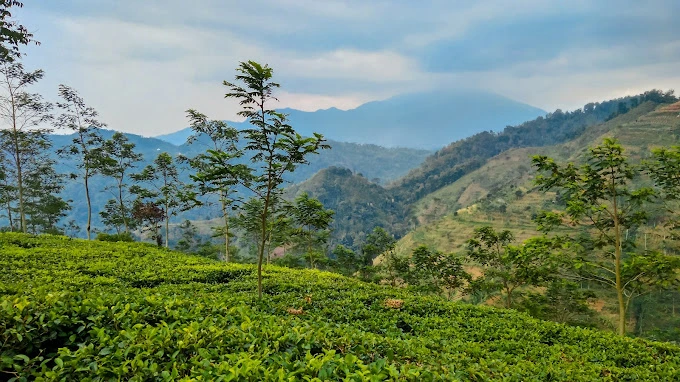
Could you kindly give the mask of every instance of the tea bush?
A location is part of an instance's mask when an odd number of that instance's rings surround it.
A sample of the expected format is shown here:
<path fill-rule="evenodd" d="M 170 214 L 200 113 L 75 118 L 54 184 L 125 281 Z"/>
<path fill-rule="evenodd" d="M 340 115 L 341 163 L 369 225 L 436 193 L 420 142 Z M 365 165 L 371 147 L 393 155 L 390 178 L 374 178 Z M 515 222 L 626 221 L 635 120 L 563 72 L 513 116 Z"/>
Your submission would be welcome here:
<path fill-rule="evenodd" d="M 248 265 L 226 264 L 137 243 L 76 240 L 58 236 L 32 236 L 2 232 L 0 242 L 0 379 L 19 380 L 102 381 L 106 380 L 157 381 L 251 380 L 304 381 L 462 380 L 549 381 L 667 381 L 680 379 L 680 348 L 670 344 L 618 337 L 610 333 L 540 321 L 518 312 L 448 302 L 437 297 L 413 294 L 403 290 L 370 284 L 326 272 L 267 267 L 263 279 L 265 298 L 257 301 L 255 268 Z M 399 304 L 385 304 L 390 299 L 404 302 Z"/>

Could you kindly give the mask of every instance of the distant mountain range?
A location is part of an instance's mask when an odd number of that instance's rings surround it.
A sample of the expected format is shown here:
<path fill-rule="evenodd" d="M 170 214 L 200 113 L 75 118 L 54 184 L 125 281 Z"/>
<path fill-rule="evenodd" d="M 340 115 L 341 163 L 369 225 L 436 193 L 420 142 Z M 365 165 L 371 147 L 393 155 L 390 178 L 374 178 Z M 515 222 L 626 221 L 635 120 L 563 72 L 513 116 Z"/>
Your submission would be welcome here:
<path fill-rule="evenodd" d="M 328 139 L 344 142 L 372 144 L 387 147 L 403 147 L 427 149 L 439 149 L 450 143 L 483 131 L 502 131 L 507 125 L 516 125 L 546 114 L 544 110 L 495 94 L 481 91 L 465 90 L 447 90 L 399 95 L 386 100 L 370 102 L 353 109 L 345 111 L 334 108 L 309 112 L 292 109 L 280 109 L 288 114 L 291 125 L 300 133 L 308 136 L 315 132 L 321 133 Z M 155 137 L 180 146 L 192 132 L 187 128 L 173 133 Z M 244 128 L 248 122 L 229 122 L 238 129 Z"/>

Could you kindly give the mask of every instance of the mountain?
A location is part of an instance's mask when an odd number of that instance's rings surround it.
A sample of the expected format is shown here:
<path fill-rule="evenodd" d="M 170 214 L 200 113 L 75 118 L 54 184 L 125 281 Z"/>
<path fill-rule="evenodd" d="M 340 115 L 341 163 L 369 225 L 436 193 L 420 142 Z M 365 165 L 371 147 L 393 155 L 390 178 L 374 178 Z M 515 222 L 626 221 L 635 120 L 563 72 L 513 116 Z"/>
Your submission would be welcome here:
<path fill-rule="evenodd" d="M 601 143 L 604 137 L 613 137 L 620 141 L 634 162 L 646 156 L 653 147 L 677 145 L 680 141 L 680 119 L 678 113 L 680 103 L 673 105 L 645 102 L 626 113 L 617 116 L 604 123 L 590 126 L 574 139 L 556 145 L 512 148 L 492 157 L 477 169 L 468 173 L 449 184 L 421 198 L 411 205 L 412 218 L 419 222 L 419 227 L 405 236 L 400 244 L 400 252 L 407 253 L 418 245 L 427 243 L 449 252 L 460 251 L 473 228 L 481 224 L 493 225 L 497 228 L 512 229 L 520 239 L 537 234 L 530 216 L 553 202 L 555 194 L 538 192 L 533 183 L 535 172 L 531 164 L 531 155 L 546 155 L 561 163 L 568 162 L 580 162 L 588 149 Z"/>
<path fill-rule="evenodd" d="M 279 110 L 288 114 L 291 125 L 301 134 L 309 136 L 314 132 L 322 133 L 327 139 L 346 142 L 374 144 L 386 147 L 405 147 L 429 149 L 437 149 L 450 142 L 465 138 L 482 131 L 501 131 L 508 125 L 515 125 L 545 114 L 543 110 L 492 93 L 470 90 L 447 90 L 400 95 L 381 101 L 370 102 L 353 109 L 345 111 L 334 108 L 309 112 L 290 109 Z M 155 137 L 176 144 L 183 142 L 190 133 L 189 128 L 173 133 Z M 245 128 L 247 122 L 230 122 L 232 126 L 240 129 Z"/>
<path fill-rule="evenodd" d="M 508 150 L 526 147 L 543 147 L 566 142 L 614 117 L 630 105 L 646 102 L 650 105 L 657 105 L 663 101 L 654 92 L 634 97 L 629 97 L 585 105 L 583 109 L 570 112 L 557 111 L 516 126 L 508 126 L 501 132 L 481 132 L 453 143 L 427 157 L 421 165 L 413 169 L 405 176 L 387 185 L 372 184 L 368 187 L 367 180 L 358 178 L 350 172 L 336 169 L 325 171 L 294 187 L 292 192 L 296 194 L 305 191 L 322 200 L 325 206 L 336 211 L 334 226 L 335 238 L 342 244 L 356 248 L 360 245 L 361 239 L 376 226 L 381 226 L 400 238 L 415 226 L 428 221 L 428 216 L 451 213 L 460 207 L 458 199 L 437 197 L 439 190 L 451 187 L 459 180 L 485 166 L 490 159 Z M 500 170 L 492 176 L 485 175 L 485 182 L 494 182 L 514 176 L 511 170 Z M 437 199 L 438 207 L 422 207 L 422 200 L 431 196 Z M 466 197 L 477 197 L 488 188 L 482 187 L 477 194 L 470 189 Z M 501 160 L 498 165 L 503 168 L 504 164 Z M 447 211 L 440 211 L 445 204 Z"/>
<path fill-rule="evenodd" d="M 621 381 L 625 380 L 676 381 L 680 364 L 680 346 L 618 336 L 610 333 L 539 320 L 514 310 L 476 306 L 404 289 L 364 282 L 328 272 L 290 269 L 267 264 L 262 284 L 263 298 L 257 298 L 257 268 L 253 265 L 223 263 L 138 243 L 109 243 L 46 235 L 38 237 L 13 233 L 0 233 L 0 339 L 0 371 L 16 380 L 233 380 L 256 381 L 304 380 L 313 381 L 490 381 Z"/>

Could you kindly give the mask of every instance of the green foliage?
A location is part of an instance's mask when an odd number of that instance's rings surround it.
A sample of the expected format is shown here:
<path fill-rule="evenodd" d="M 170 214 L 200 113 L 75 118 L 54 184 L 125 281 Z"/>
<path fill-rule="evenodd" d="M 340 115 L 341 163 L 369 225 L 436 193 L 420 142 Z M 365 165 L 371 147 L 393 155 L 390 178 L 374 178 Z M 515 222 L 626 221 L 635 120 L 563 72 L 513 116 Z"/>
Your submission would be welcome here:
<path fill-rule="evenodd" d="M 361 260 L 360 256 L 350 249 L 342 245 L 337 245 L 332 252 L 334 259 L 334 269 L 340 273 L 344 275 L 349 276 L 355 274 L 359 269 L 361 265 Z"/>
<path fill-rule="evenodd" d="M 132 218 L 132 196 L 130 192 L 130 178 L 131 172 L 135 167 L 144 157 L 135 150 L 136 145 L 128 139 L 126 135 L 117 131 L 111 138 L 103 142 L 101 151 L 100 164 L 100 170 L 102 175 L 112 178 L 116 183 L 106 188 L 114 197 L 107 202 L 104 211 L 99 212 L 103 222 L 109 229 L 115 229 L 117 233 L 124 232 L 128 232 L 135 227 L 135 222 Z"/>
<path fill-rule="evenodd" d="M 192 158 L 187 158 L 186 161 L 195 172 L 190 178 L 196 183 L 198 191 L 201 195 L 214 194 L 218 196 L 223 222 L 222 233 L 225 240 L 225 261 L 231 261 L 230 250 L 229 211 L 233 208 L 235 203 L 242 200 L 235 195 L 239 178 L 247 174 L 247 166 L 234 162 L 243 156 L 243 152 L 238 146 L 238 131 L 232 127 L 228 126 L 225 121 L 209 120 L 206 115 L 191 109 L 186 111 L 191 122 L 191 128 L 194 134 L 188 138 L 187 142 L 190 146 L 195 143 L 203 136 L 207 137 L 210 142 L 206 151 L 199 154 Z M 196 198 L 192 199 L 197 204 L 204 204 Z"/>
<path fill-rule="evenodd" d="M 0 367 L 3 378 L 61 380 L 389 380 L 552 380 L 559 381 L 624 380 L 675 381 L 680 363 L 680 348 L 674 345 L 614 336 L 609 333 L 540 321 L 518 312 L 448 302 L 438 297 L 412 295 L 405 290 L 361 282 L 326 272 L 267 267 L 262 290 L 270 297 L 260 301 L 252 290 L 257 281 L 255 266 L 221 263 L 176 253 L 141 243 L 88 242 L 55 236 L 36 237 L 13 233 L 0 234 L 0 297 Z M 386 299 L 400 299 L 404 304 L 398 309 L 386 307 Z M 304 314 L 288 313 L 292 306 Z"/>
<path fill-rule="evenodd" d="M 281 193 L 281 187 L 285 180 L 284 174 L 294 172 L 297 167 L 308 163 L 308 156 L 315 154 L 321 149 L 330 148 L 320 134 L 314 133 L 313 137 L 303 138 L 287 123 L 286 115 L 268 108 L 274 99 L 273 91 L 281 86 L 273 81 L 273 69 L 266 65 L 261 65 L 254 61 L 240 62 L 235 79 L 237 83 L 223 82 L 230 90 L 224 97 L 237 99 L 242 109 L 238 115 L 247 119 L 253 127 L 242 130 L 245 140 L 245 150 L 252 152 L 251 161 L 256 167 L 245 169 L 234 174 L 241 184 L 255 194 L 262 202 L 262 208 L 259 213 L 258 248 L 258 295 L 262 298 L 261 271 L 268 235 L 268 222 Z M 234 168 L 226 168 L 226 172 L 233 172 Z"/>
<path fill-rule="evenodd" d="M 57 150 L 57 154 L 63 158 L 76 158 L 78 171 L 70 174 L 71 179 L 83 178 L 87 208 L 86 236 L 90 240 L 92 220 L 92 207 L 89 182 L 91 177 L 99 172 L 102 160 L 101 155 L 103 140 L 100 130 L 106 125 L 97 119 L 98 113 L 94 108 L 86 106 L 85 102 L 74 89 L 64 85 L 59 85 L 59 95 L 62 101 L 57 103 L 57 107 L 63 112 L 52 122 L 57 129 L 74 131 L 71 143 Z"/>
<path fill-rule="evenodd" d="M 42 196 L 48 194 L 34 187 L 45 176 L 51 180 L 55 180 L 55 171 L 43 175 L 42 171 L 51 169 L 54 161 L 47 157 L 52 144 L 47 137 L 49 130 L 39 126 L 51 119 L 52 104 L 44 101 L 40 94 L 28 92 L 30 88 L 45 76 L 42 70 L 27 72 L 21 63 L 0 56 L 0 126 L 0 165 L 4 180 L 4 184 L 13 186 L 1 188 L 4 194 L 1 198 L 6 205 L 11 228 L 16 220 L 21 232 L 27 232 L 28 199 L 33 198 L 33 203 L 37 204 Z M 0 10 L 0 17 L 4 23 L 4 18 L 7 14 L 6 10 Z M 0 54 L 7 53 L 5 45 L 1 45 Z M 3 28 L 0 37 L 8 31 Z M 29 177 L 33 180 L 32 186 L 25 183 L 30 183 Z M 19 216 L 12 218 L 13 213 Z"/>
<path fill-rule="evenodd" d="M 287 208 L 287 212 L 291 217 L 293 228 L 292 233 L 297 250 L 303 254 L 311 268 L 316 268 L 318 260 L 326 260 L 326 250 L 325 245 L 329 238 L 331 233 L 329 228 L 333 219 L 334 211 L 325 209 L 322 203 L 316 199 L 312 198 L 306 193 L 301 193 L 295 200 L 294 204 Z"/>
<path fill-rule="evenodd" d="M 670 286 L 677 277 L 675 271 L 680 264 L 679 260 L 658 253 L 636 250 L 634 242 L 623 235 L 625 230 L 634 230 L 646 222 L 648 216 L 646 207 L 656 193 L 650 187 L 636 187 L 634 181 L 641 176 L 642 169 L 629 163 L 622 146 L 615 139 L 605 138 L 601 145 L 591 148 L 586 157 L 586 163 L 579 167 L 570 162 L 561 166 L 546 156 L 534 156 L 533 163 L 540 173 L 536 178 L 536 182 L 543 191 L 556 189 L 562 191 L 561 196 L 566 202 L 565 213 L 544 213 L 539 218 L 539 227 L 547 231 L 564 222 L 562 216 L 566 215 L 572 224 L 587 227 L 586 235 L 580 235 L 573 238 L 571 273 L 572 277 L 600 283 L 615 290 L 618 302 L 618 333 L 623 336 L 626 330 L 626 312 L 631 300 L 651 288 L 662 288 Z"/>
<path fill-rule="evenodd" d="M 310 179 L 298 185 L 294 185 L 288 189 L 286 197 L 290 201 L 304 192 L 317 199 L 326 207 L 335 212 L 335 218 L 330 226 L 333 233 L 331 239 L 332 243 L 343 245 L 357 251 L 368 234 L 377 226 L 387 227 L 397 236 L 403 235 L 410 226 L 411 219 L 403 205 L 395 201 L 390 191 L 375 183 L 352 172 L 348 169 L 332 166 L 319 172 Z"/>
<path fill-rule="evenodd" d="M 33 39 L 33 34 L 29 32 L 26 27 L 13 18 L 12 12 L 12 8 L 23 8 L 23 2 L 15 0 L 0 0 L 0 60 L 7 61 L 13 61 L 21 57 L 19 49 L 19 45 L 27 45 L 32 42 L 39 46 L 39 42 Z"/>
<path fill-rule="evenodd" d="M 111 242 L 134 242 L 134 238 L 131 233 L 125 232 L 112 234 L 101 232 L 96 235 L 96 240 L 100 241 Z"/>
<path fill-rule="evenodd" d="M 574 325 L 585 326 L 592 326 L 595 313 L 590 307 L 589 302 L 595 298 L 595 294 L 592 290 L 582 289 L 577 283 L 562 279 L 556 279 L 549 283 L 544 294 L 534 293 L 528 293 L 519 305 L 519 309 L 527 312 L 533 316 L 542 319 Z"/>
<path fill-rule="evenodd" d="M 470 287 L 473 292 L 477 290 L 489 293 L 500 292 L 504 295 L 506 308 L 513 308 L 513 297 L 521 287 L 541 285 L 553 278 L 557 270 L 557 265 L 553 258 L 553 252 L 559 247 L 559 243 L 555 240 L 544 236 L 529 239 L 520 246 L 513 246 L 514 237 L 511 232 L 506 230 L 497 233 L 490 225 L 475 230 L 474 237 L 467 242 L 467 256 L 472 260 L 483 267 L 483 275 L 473 280 Z"/>
<path fill-rule="evenodd" d="M 152 165 L 147 165 L 140 173 L 132 175 L 132 179 L 139 183 L 131 187 L 130 191 L 138 196 L 138 199 L 150 201 L 162 208 L 165 219 L 165 246 L 169 248 L 170 232 L 169 226 L 171 217 L 177 215 L 180 211 L 189 209 L 194 206 L 195 194 L 190 186 L 183 183 L 180 179 L 179 170 L 176 162 L 170 153 L 163 152 L 156 157 Z M 145 184 L 148 188 L 143 187 L 139 184 Z"/>
<path fill-rule="evenodd" d="M 425 291 L 438 293 L 449 297 L 453 297 L 457 291 L 469 283 L 471 279 L 470 275 L 464 270 L 464 261 L 461 257 L 450 254 L 445 254 L 439 251 L 429 249 L 425 246 L 419 246 L 414 250 L 410 260 L 409 272 L 407 278 L 409 285 L 417 289 Z"/>
<path fill-rule="evenodd" d="M 361 247 L 361 260 L 360 267 L 361 275 L 364 280 L 370 280 L 374 274 L 375 270 L 373 267 L 373 260 L 380 255 L 384 254 L 388 256 L 394 252 L 396 241 L 394 237 L 381 227 L 375 227 L 371 233 L 366 237 L 365 241 Z"/>

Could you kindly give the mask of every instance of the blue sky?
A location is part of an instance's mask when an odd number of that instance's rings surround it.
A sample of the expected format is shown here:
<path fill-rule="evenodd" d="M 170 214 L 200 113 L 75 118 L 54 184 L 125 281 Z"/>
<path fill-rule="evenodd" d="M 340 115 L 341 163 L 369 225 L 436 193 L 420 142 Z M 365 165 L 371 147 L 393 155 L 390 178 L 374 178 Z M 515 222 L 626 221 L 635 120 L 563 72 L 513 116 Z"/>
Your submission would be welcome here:
<path fill-rule="evenodd" d="M 239 61 L 251 59 L 271 65 L 282 88 L 280 106 L 309 110 L 332 107 L 348 109 L 365 102 L 407 92 L 445 88 L 471 88 L 488 90 L 547 110 L 576 108 L 588 102 L 637 93 L 653 88 L 680 90 L 680 1 L 549 1 L 527 0 L 501 1 L 424 1 L 252 0 L 246 1 L 62 0 L 58 1 L 27 1 L 17 16 L 35 35 L 42 45 L 25 48 L 27 68 L 43 68 L 47 75 L 37 89 L 49 99 L 54 99 L 60 82 L 76 88 L 89 104 L 100 110 L 101 119 L 113 129 L 147 135 L 165 134 L 187 126 L 184 110 L 195 107 L 214 118 L 235 119 L 237 105 L 224 99 L 223 79 L 230 80 Z"/>

